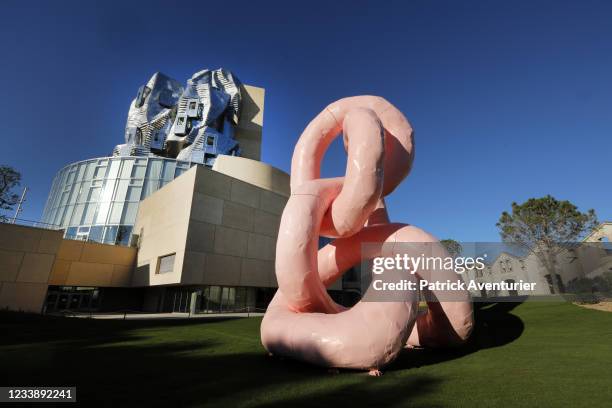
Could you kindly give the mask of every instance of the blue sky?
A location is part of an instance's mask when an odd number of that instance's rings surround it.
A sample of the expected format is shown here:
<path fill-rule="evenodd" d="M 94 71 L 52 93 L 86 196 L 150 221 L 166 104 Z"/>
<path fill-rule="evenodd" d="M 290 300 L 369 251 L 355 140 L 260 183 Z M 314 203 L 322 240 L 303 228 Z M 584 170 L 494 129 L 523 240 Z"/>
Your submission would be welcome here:
<path fill-rule="evenodd" d="M 417 225 L 440 237 L 469 241 L 499 241 L 495 223 L 510 203 L 548 194 L 574 202 L 583 210 L 594 207 L 601 221 L 612 219 L 611 159 L 612 144 L 612 3 L 603 1 L 481 1 L 370 1 L 283 2 L 155 1 L 110 2 L 64 1 L 4 1 L 0 18 L 0 114 L 1 132 L 0 163 L 17 167 L 30 191 L 22 218 L 39 220 L 54 173 L 69 162 L 108 155 L 115 145 L 122 142 L 127 110 L 137 88 L 158 70 L 182 82 L 202 68 L 228 67 L 244 82 L 266 88 L 263 160 L 288 172 L 294 144 L 308 121 L 329 103 L 346 95 L 379 94 L 401 108 L 416 130 L 416 158 L 413 172 L 388 200 L 392 220 Z M 324 176 L 344 174 L 344 152 L 337 142 L 326 155 Z"/>

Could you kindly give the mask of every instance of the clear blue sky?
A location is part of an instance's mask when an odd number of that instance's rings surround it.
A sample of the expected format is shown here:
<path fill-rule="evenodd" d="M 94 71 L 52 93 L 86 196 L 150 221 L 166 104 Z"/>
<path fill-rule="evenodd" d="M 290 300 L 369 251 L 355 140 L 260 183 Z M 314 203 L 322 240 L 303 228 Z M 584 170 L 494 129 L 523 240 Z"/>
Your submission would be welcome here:
<path fill-rule="evenodd" d="M 0 135 L 0 162 L 19 169 L 30 192 L 22 218 L 39 219 L 54 173 L 69 162 L 106 155 L 122 140 L 128 107 L 137 90 L 157 70 L 182 81 L 201 68 L 227 67 L 244 82 L 266 88 L 263 160 L 288 171 L 293 147 L 305 125 L 327 104 L 343 96 L 372 93 L 387 98 L 404 112 L 416 130 L 416 158 L 413 172 L 388 201 L 392 220 L 415 224 L 439 236 L 466 241 L 499 240 L 495 222 L 511 202 L 547 194 L 576 203 L 583 210 L 594 208 L 601 220 L 612 219 L 612 3 L 604 1 L 480 1 L 323 2 L 187 1 L 123 1 L 113 2 L 63 1 L 3 1 L 0 16 Z M 344 173 L 344 152 L 336 143 L 326 157 L 324 176 Z"/>

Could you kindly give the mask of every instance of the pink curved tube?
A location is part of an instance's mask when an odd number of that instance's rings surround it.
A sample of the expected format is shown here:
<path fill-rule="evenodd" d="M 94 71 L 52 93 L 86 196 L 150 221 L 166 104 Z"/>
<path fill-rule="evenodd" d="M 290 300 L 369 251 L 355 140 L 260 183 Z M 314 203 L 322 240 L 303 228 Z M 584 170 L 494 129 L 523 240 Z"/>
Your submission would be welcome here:
<path fill-rule="evenodd" d="M 441 252 L 445 251 L 434 237 L 413 226 L 389 223 L 383 197 L 391 193 L 408 174 L 414 157 L 412 128 L 402 113 L 383 98 L 372 96 L 358 96 L 340 100 L 331 104 L 308 125 L 296 145 L 292 161 L 291 196 L 282 215 L 276 251 L 276 272 L 279 288 L 268 308 L 261 325 L 261 338 L 264 346 L 271 354 L 288 356 L 323 366 L 360 369 L 377 369 L 391 362 L 406 344 L 417 346 L 443 346 L 461 343 L 469 336 L 472 325 L 472 309 L 468 293 L 458 302 L 431 302 L 427 313 L 417 316 L 417 300 L 414 292 L 407 292 L 401 300 L 392 302 L 360 302 L 348 309 L 336 304 L 325 290 L 347 270 L 362 260 L 361 242 L 377 243 L 381 246 L 366 256 L 395 256 L 385 243 L 404 242 L 430 242 Z M 320 179 L 320 167 L 325 151 L 331 142 L 342 131 L 348 157 L 345 178 Z M 319 235 L 337 237 L 334 242 L 318 250 Z M 436 271 L 438 278 L 458 279 L 454 272 Z M 419 271 L 409 279 L 428 279 L 427 272 Z M 433 296 L 443 297 L 444 293 L 433 292 Z"/>

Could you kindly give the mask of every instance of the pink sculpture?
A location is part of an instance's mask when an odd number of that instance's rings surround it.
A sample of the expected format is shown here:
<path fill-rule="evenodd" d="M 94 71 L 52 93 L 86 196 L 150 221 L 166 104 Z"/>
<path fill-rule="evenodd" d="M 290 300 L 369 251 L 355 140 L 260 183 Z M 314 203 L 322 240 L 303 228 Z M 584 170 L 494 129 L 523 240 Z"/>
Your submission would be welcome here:
<path fill-rule="evenodd" d="M 326 367 L 370 370 L 370 375 L 381 375 L 379 369 L 392 361 L 405 346 L 440 347 L 461 344 L 467 339 L 473 326 L 472 307 L 468 293 L 453 294 L 453 301 L 431 301 L 426 313 L 417 314 L 417 300 L 412 293 L 401 301 L 369 302 L 361 301 L 349 310 L 335 303 L 325 290 L 347 270 L 361 261 L 361 242 L 381 243 L 380 250 L 367 256 L 381 256 L 384 249 L 383 243 L 403 242 L 432 243 L 436 252 L 445 253 L 444 249 L 433 236 L 413 226 L 389 222 L 383 197 L 391 193 L 409 173 L 414 157 L 413 130 L 403 114 L 383 98 L 372 96 L 358 96 L 342 99 L 329 105 L 308 125 L 296 145 L 292 160 L 291 195 L 282 215 L 276 253 L 276 272 L 279 288 L 267 310 L 261 325 L 262 344 L 271 354 L 290 357 Z M 326 148 L 342 132 L 348 157 L 345 177 L 320 179 L 320 167 Z M 453 271 L 417 271 L 412 280 L 429 279 L 434 272 L 437 280 L 458 279 Z M 338 238 L 318 251 L 319 235 Z M 445 291 L 434 291 L 428 295 L 444 300 Z"/>

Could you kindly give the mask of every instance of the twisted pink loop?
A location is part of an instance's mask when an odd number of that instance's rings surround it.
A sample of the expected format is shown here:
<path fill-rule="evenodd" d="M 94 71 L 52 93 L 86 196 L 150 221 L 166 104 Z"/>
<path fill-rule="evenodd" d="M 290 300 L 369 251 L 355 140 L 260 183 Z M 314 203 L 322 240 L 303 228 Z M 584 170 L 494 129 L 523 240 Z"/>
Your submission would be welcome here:
<path fill-rule="evenodd" d="M 385 242 L 438 242 L 434 237 L 413 226 L 389 223 L 383 197 L 392 192 L 409 173 L 414 155 L 412 128 L 402 113 L 383 98 L 372 96 L 357 96 L 343 99 L 329 105 L 307 126 L 296 145 L 292 161 L 291 196 L 282 215 L 276 250 L 276 272 L 279 288 L 262 321 L 261 336 L 264 347 L 273 354 L 289 356 L 323 366 L 363 369 L 379 368 L 393 360 L 411 336 L 409 344 L 431 346 L 459 343 L 467 338 L 472 326 L 472 311 L 467 292 L 463 301 L 430 303 L 428 313 L 417 317 L 417 300 L 413 292 L 398 302 L 360 302 L 348 310 L 336 304 L 326 291 L 344 272 L 361 261 L 361 242 L 381 243 L 379 252 L 367 256 L 379 256 Z M 342 132 L 348 157 L 345 178 L 320 179 L 321 161 L 328 146 Z M 318 251 L 318 239 L 320 235 L 338 238 Z M 422 272 L 411 279 L 426 279 Z"/>

